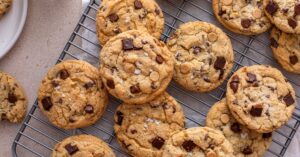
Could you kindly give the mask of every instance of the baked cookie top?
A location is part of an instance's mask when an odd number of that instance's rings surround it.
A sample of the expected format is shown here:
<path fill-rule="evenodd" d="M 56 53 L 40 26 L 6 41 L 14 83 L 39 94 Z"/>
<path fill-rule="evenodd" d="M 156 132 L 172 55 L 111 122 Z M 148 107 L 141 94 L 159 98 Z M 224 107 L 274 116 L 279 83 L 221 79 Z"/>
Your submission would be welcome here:
<path fill-rule="evenodd" d="M 26 113 L 27 107 L 27 101 L 24 93 L 22 88 L 19 84 L 16 79 L 15 79 L 11 76 L 5 73 L 0 71 L 0 121 L 2 120 L 6 120 L 10 122 L 17 123 L 22 121 Z"/>
<path fill-rule="evenodd" d="M 272 141 L 272 133 L 258 133 L 238 123 L 235 119 L 231 114 L 229 109 L 226 103 L 226 99 L 225 98 L 212 106 L 207 115 L 206 122 L 206 126 L 219 130 L 223 133 L 227 140 L 232 144 L 234 152 L 234 156 L 243 157 L 249 156 L 254 157 L 259 157 L 263 156 L 263 155 L 270 145 Z"/>
<path fill-rule="evenodd" d="M 11 5 L 12 5 L 13 1 L 14 0 L 0 0 L 0 18 L 9 10 Z"/>
<path fill-rule="evenodd" d="M 229 142 L 220 131 L 211 128 L 205 127 L 196 127 L 194 128 L 190 128 L 174 134 L 171 137 L 167 142 L 162 156 L 165 157 L 198 157 L 202 156 L 211 157 L 233 157 L 233 150 L 232 146 Z"/>
<path fill-rule="evenodd" d="M 111 39 L 102 49 L 100 53 L 100 69 L 103 81 L 109 92 L 111 94 L 127 103 L 134 104 L 143 104 L 153 99 L 165 91 L 166 88 L 171 80 L 173 72 L 173 59 L 170 52 L 164 43 L 144 32 L 137 30 L 132 30 L 120 34 Z"/>
<path fill-rule="evenodd" d="M 189 90 L 200 92 L 207 92 L 212 90 L 219 86 L 225 79 L 230 72 L 233 66 L 234 56 L 232 47 L 230 39 L 226 35 L 222 30 L 212 24 L 207 23 L 198 21 L 199 22 L 191 22 L 181 25 L 171 37 L 168 41 L 167 44 L 174 57 L 175 63 L 175 69 L 173 78 L 177 82 L 182 86 Z"/>
<path fill-rule="evenodd" d="M 298 16 L 300 13 L 300 2 L 297 0 L 263 0 L 264 5 L 266 14 L 269 18 L 276 26 L 276 27 L 285 32 L 290 33 L 295 33 L 300 34 L 300 25 L 299 27 L 300 16 Z"/>
<path fill-rule="evenodd" d="M 164 93 L 152 101 L 142 105 L 136 105 L 124 104 L 120 105 L 117 109 L 114 117 L 115 123 L 114 127 L 117 138 L 119 142 L 132 156 L 141 157 L 148 157 L 161 156 L 164 147 L 166 142 L 173 133 L 180 131 L 184 129 L 184 115 L 181 106 L 177 103 L 175 99 L 168 94 Z"/>
<path fill-rule="evenodd" d="M 48 71 L 40 86 L 38 96 L 38 102 L 39 106 L 42 111 L 55 126 L 66 129 L 73 129 L 88 126 L 94 124 L 98 120 L 105 110 L 108 100 L 108 96 L 100 77 L 98 70 L 87 62 L 76 60 L 67 60 L 69 61 L 64 61 L 56 65 Z"/>
<path fill-rule="evenodd" d="M 72 136 L 65 139 L 57 144 L 56 145 L 52 153 L 52 157 L 102 157 L 115 157 L 115 155 L 111 149 L 106 143 L 99 139 L 93 136 L 89 135 L 75 135 L 77 136 Z"/>
<path fill-rule="evenodd" d="M 214 13 L 217 18 L 225 27 L 234 32 L 237 33 L 245 35 L 256 35 L 262 33 L 266 31 L 271 27 L 271 23 L 267 17 L 264 12 L 263 4 L 262 0 L 213 0 L 212 2 Z"/>
<path fill-rule="evenodd" d="M 159 39 L 163 31 L 164 25 L 164 18 L 163 13 L 158 4 L 153 0 L 108 0 L 102 2 L 96 17 L 97 35 L 101 45 L 104 45 L 109 39 L 118 34 L 126 31 L 135 29 L 140 30 L 143 32 L 147 32 L 158 39 Z"/>
<path fill-rule="evenodd" d="M 271 46 L 273 53 L 274 56 L 277 60 L 282 66 L 285 69 L 290 72 L 296 73 L 300 74 L 300 35 L 294 34 L 290 34 L 283 32 L 280 30 L 274 27 L 272 31 L 270 36 L 271 40 Z"/>
<path fill-rule="evenodd" d="M 292 86 L 282 74 L 279 70 L 276 69 L 269 66 L 261 65 L 254 65 L 247 67 L 243 67 L 236 71 L 233 75 L 229 80 L 227 86 L 227 91 L 226 95 L 227 103 L 234 117 L 242 124 L 246 126 L 250 129 L 254 130 L 258 132 L 265 133 L 271 132 L 280 127 L 288 121 L 291 116 L 296 104 L 295 97 L 295 92 Z"/>

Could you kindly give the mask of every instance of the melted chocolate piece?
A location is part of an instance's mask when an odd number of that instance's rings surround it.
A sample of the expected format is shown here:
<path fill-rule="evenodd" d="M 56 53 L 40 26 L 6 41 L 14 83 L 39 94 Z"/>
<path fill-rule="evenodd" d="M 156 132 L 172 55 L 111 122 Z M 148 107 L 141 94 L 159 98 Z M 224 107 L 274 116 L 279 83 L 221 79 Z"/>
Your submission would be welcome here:
<path fill-rule="evenodd" d="M 166 141 L 162 138 L 158 136 L 154 138 L 151 143 L 153 147 L 158 148 L 156 149 L 161 149 L 165 142 Z"/>
<path fill-rule="evenodd" d="M 52 105 L 51 97 L 47 97 L 43 98 L 41 102 L 42 102 L 42 107 L 43 105 L 44 110 L 48 111 L 52 108 L 53 104 Z"/>
<path fill-rule="evenodd" d="M 196 144 L 191 140 L 187 140 L 189 141 L 185 141 L 182 143 L 182 147 L 188 152 L 191 152 L 196 146 Z"/>
<path fill-rule="evenodd" d="M 65 144 L 65 149 L 66 149 L 69 155 L 73 155 L 74 154 L 79 150 L 77 146 L 75 145 L 67 144 L 66 146 Z"/>

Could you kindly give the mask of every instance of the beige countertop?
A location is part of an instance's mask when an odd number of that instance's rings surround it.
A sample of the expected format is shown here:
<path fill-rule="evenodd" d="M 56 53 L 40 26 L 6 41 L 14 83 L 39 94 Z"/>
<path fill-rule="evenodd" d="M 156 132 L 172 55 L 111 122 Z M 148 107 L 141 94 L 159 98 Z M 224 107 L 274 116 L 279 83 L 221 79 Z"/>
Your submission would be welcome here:
<path fill-rule="evenodd" d="M 46 72 L 48 68 L 52 66 L 58 58 L 64 47 L 64 46 L 78 21 L 81 13 L 82 1 L 80 0 L 29 0 L 27 20 L 22 33 L 16 44 L 14 46 L 6 56 L 0 60 L 0 70 L 9 73 L 19 80 L 19 81 L 24 88 L 29 101 L 28 111 L 36 98 L 36 92 L 38 88 L 40 81 Z M 11 145 L 19 128 L 22 125 L 11 124 L 4 122 L 0 122 L 0 157 L 11 157 Z"/>

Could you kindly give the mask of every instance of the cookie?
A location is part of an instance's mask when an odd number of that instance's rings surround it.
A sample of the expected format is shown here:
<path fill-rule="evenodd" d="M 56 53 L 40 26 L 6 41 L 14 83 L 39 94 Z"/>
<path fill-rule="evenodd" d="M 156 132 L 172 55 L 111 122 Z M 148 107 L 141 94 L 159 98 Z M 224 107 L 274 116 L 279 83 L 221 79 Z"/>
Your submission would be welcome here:
<path fill-rule="evenodd" d="M 97 34 L 100 44 L 103 45 L 111 38 L 115 36 L 120 33 L 130 30 L 134 30 L 135 29 L 140 30 L 143 32 L 147 32 L 158 39 L 159 39 L 163 31 L 164 27 L 164 18 L 163 13 L 158 4 L 153 0 L 109 0 L 107 1 L 103 1 L 101 5 L 97 14 L 96 21 Z"/>
<path fill-rule="evenodd" d="M 166 93 L 164 93 L 158 97 L 154 100 L 148 103 L 141 105 L 124 104 L 120 105 L 117 109 L 114 117 L 115 123 L 114 127 L 115 131 L 118 141 L 132 156 L 139 157 L 157 157 L 162 155 L 162 151 L 165 145 L 165 143 L 173 133 L 183 130 L 184 124 L 184 116 L 183 111 L 181 107 L 176 101 L 173 97 Z"/>
<path fill-rule="evenodd" d="M 8 10 L 9 10 L 11 5 L 12 5 L 13 0 L 0 0 L 0 18 L 4 15 L 5 15 Z"/>
<path fill-rule="evenodd" d="M 26 114 L 27 106 L 27 100 L 25 96 L 24 92 L 22 88 L 17 81 L 11 76 L 5 73 L 0 71 L 0 121 L 2 120 L 6 120 L 10 122 L 15 123 L 21 122 Z"/>
<path fill-rule="evenodd" d="M 111 149 L 106 143 L 99 139 L 93 136 L 89 135 L 75 135 L 77 136 L 72 136 L 65 139 L 57 144 L 56 145 L 52 153 L 52 157 L 102 157 L 115 157 L 115 155 Z"/>
<path fill-rule="evenodd" d="M 137 30 L 132 30 L 120 34 L 108 41 L 102 49 L 100 53 L 100 72 L 101 72 L 103 81 L 109 92 L 109 93 L 127 103 L 132 104 L 142 104 L 150 101 L 165 91 L 165 90 L 172 78 L 173 70 L 173 59 L 170 52 L 164 43 L 144 32 Z"/>
<path fill-rule="evenodd" d="M 239 157 L 262 157 L 265 152 L 268 148 L 272 142 L 272 133 L 258 133 L 238 123 L 235 119 L 231 114 L 229 109 L 226 103 L 226 99 L 225 98 L 213 105 L 209 111 L 206 118 L 206 126 L 215 129 L 220 130 L 224 135 L 228 141 L 232 144 L 234 152 L 234 156 Z"/>
<path fill-rule="evenodd" d="M 38 103 L 39 107 L 43 113 L 47 116 L 50 122 L 59 128 L 70 129 L 80 128 L 94 124 L 102 115 L 106 108 L 108 100 L 108 95 L 100 78 L 99 71 L 94 67 L 88 63 L 83 61 L 75 60 L 67 60 L 69 61 L 64 61 L 56 65 L 48 71 L 40 86 L 38 96 Z"/>
<path fill-rule="evenodd" d="M 295 97 L 295 92 L 293 88 L 286 78 L 284 77 L 280 71 L 276 69 L 269 66 L 261 65 L 255 65 L 247 67 L 243 67 L 236 71 L 233 75 L 229 80 L 227 86 L 227 91 L 226 95 L 227 103 L 233 115 L 238 122 L 244 125 L 250 129 L 254 130 L 261 133 L 266 133 L 271 132 L 280 127 L 288 121 L 291 117 L 296 104 Z"/>
<path fill-rule="evenodd" d="M 190 128 L 180 132 L 173 134 L 166 144 L 162 157 L 203 157 L 233 157 L 233 150 L 232 146 L 229 142 L 220 131 L 211 128 L 205 127 L 196 127 L 194 128 Z"/>
<path fill-rule="evenodd" d="M 280 30 L 274 27 L 272 31 L 270 36 L 271 44 L 273 55 L 281 65 L 283 68 L 290 72 L 300 74 L 300 60 L 299 62 L 300 56 L 300 45 L 299 47 L 300 41 L 300 35 L 294 34 L 290 34 L 283 32 Z"/>
<path fill-rule="evenodd" d="M 285 1 L 279 0 L 263 0 L 264 8 L 265 8 L 265 12 L 268 17 L 275 26 L 281 30 L 287 33 L 293 33 L 300 34 L 300 27 L 299 23 L 300 19 L 300 16 L 298 16 L 300 13 L 300 2 L 297 0 L 283 0 Z"/>
<path fill-rule="evenodd" d="M 266 31 L 270 28 L 272 24 L 271 23 L 265 14 L 263 5 L 262 0 L 213 0 L 212 3 L 214 13 L 220 23 L 225 27 L 231 31 L 239 34 L 248 35 L 255 35 L 260 34 Z"/>
<path fill-rule="evenodd" d="M 215 26 L 211 24 L 204 22 L 197 21 L 199 22 L 191 22 L 181 25 L 171 37 L 168 41 L 167 44 L 174 57 L 175 63 L 175 68 L 173 79 L 179 84 L 185 88 L 192 91 L 201 92 L 207 92 L 212 90 L 222 84 L 231 70 L 233 65 L 234 57 L 233 51 L 230 39 L 226 35 L 222 30 Z"/>

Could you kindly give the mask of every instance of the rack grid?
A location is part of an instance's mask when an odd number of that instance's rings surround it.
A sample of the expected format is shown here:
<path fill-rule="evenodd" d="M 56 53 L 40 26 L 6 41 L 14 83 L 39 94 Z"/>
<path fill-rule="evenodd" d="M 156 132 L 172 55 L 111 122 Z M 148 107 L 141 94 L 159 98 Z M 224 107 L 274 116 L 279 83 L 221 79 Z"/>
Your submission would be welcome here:
<path fill-rule="evenodd" d="M 272 53 L 269 47 L 270 43 L 268 39 L 268 32 L 258 36 L 243 36 L 234 34 L 223 28 L 216 20 L 212 12 L 210 0 L 157 0 L 163 11 L 165 18 L 165 30 L 160 40 L 166 41 L 179 25 L 186 22 L 198 20 L 212 23 L 223 29 L 231 39 L 235 54 L 235 64 L 231 74 L 240 67 L 248 65 L 259 64 L 268 64 L 280 69 L 293 85 L 296 93 L 300 93 L 300 76 L 285 72 L 275 61 L 272 57 Z M 85 128 L 68 131 L 55 127 L 49 123 L 45 117 L 41 113 L 36 101 L 26 117 L 13 143 L 12 148 L 13 156 L 17 157 L 22 156 L 50 156 L 52 149 L 56 143 L 69 136 L 76 134 L 91 134 L 104 140 L 113 149 L 117 156 L 129 156 L 118 144 L 115 138 L 113 127 L 113 115 L 116 107 L 122 102 L 110 96 L 110 102 L 104 115 L 95 125 Z M 83 13 L 69 40 L 65 46 L 57 62 L 58 63 L 64 60 L 73 59 L 79 59 L 87 61 L 96 66 L 98 66 L 100 46 L 97 41 L 95 29 L 95 19 L 96 13 L 101 1 L 95 0 L 91 0 L 89 4 Z M 186 127 L 203 126 L 205 123 L 205 117 L 211 105 L 223 98 L 226 90 L 225 89 L 226 82 L 215 90 L 207 94 L 203 94 L 188 92 L 177 85 L 172 81 L 167 90 L 183 107 L 186 117 Z M 273 143 L 265 155 L 267 157 L 283 157 L 300 124 L 300 107 L 297 106 L 291 120 L 281 128 L 274 132 Z M 300 96 L 297 94 L 297 101 L 299 104 Z"/>

